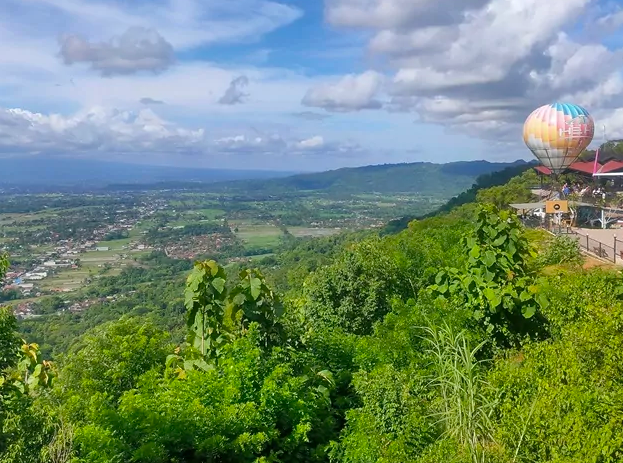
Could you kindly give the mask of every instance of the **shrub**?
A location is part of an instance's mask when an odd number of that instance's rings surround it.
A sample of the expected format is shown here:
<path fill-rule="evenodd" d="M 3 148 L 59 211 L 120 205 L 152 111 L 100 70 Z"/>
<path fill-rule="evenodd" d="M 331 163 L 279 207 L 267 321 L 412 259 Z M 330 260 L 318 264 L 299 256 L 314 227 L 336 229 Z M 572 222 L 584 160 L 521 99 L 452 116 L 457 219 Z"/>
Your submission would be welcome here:
<path fill-rule="evenodd" d="M 584 261 L 584 257 L 581 252 L 578 241 L 570 237 L 562 235 L 558 235 L 549 242 L 543 253 L 540 254 L 537 262 L 542 266 L 559 265 L 563 264 L 582 265 Z"/>

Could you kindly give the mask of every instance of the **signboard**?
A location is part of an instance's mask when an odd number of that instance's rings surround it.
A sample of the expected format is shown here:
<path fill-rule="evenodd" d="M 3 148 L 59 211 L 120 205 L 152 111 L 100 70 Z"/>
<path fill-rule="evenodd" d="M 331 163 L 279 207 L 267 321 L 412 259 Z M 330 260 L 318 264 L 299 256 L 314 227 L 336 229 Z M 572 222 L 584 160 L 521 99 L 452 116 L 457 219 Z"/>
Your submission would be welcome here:
<path fill-rule="evenodd" d="M 569 211 L 568 204 L 568 200 L 559 200 L 555 201 L 546 201 L 545 204 L 546 214 L 562 213 L 568 213 Z"/>

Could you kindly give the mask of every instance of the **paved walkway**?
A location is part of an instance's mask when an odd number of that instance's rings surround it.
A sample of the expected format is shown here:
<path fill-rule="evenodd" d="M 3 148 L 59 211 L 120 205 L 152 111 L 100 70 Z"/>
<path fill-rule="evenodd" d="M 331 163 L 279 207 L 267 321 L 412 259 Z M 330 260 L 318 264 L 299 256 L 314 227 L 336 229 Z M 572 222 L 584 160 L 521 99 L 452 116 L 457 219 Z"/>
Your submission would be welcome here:
<path fill-rule="evenodd" d="M 603 257 L 612 262 L 614 256 L 616 253 L 616 263 L 623 266 L 623 258 L 621 258 L 621 253 L 623 250 L 623 229 L 599 229 L 573 228 L 573 231 L 579 235 L 576 237 L 580 240 L 582 248 L 586 248 L 586 238 L 588 234 L 589 241 L 589 250 L 596 254 L 593 248 L 599 248 L 599 243 L 602 243 L 602 252 L 605 253 Z M 615 235 L 616 237 L 616 244 L 615 241 Z"/>
<path fill-rule="evenodd" d="M 597 229 L 577 228 L 573 228 L 574 231 L 584 237 L 588 236 L 592 239 L 600 242 L 614 248 L 615 240 L 615 234 L 618 238 L 618 241 L 623 241 L 623 229 Z M 616 245 L 623 250 L 623 243 L 620 242 Z"/>

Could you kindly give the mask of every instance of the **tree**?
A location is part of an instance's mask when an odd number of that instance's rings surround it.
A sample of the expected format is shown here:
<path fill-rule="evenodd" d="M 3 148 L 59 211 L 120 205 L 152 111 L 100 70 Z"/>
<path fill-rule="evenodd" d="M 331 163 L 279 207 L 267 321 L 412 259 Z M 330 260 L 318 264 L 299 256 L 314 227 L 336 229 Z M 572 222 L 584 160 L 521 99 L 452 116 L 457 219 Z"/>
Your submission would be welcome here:
<path fill-rule="evenodd" d="M 258 269 L 244 270 L 239 273 L 239 282 L 230 290 L 226 287 L 227 275 L 223 267 L 213 260 L 196 263 L 193 270 L 187 279 L 185 294 L 185 305 L 187 309 L 187 325 L 189 329 L 188 342 L 190 346 L 186 346 L 183 355 L 170 355 L 167 361 L 168 366 L 183 376 L 182 362 L 184 362 L 184 369 L 198 367 L 205 370 L 210 367 L 206 361 L 217 364 L 225 346 L 237 337 L 245 335 L 252 323 L 256 323 L 265 348 L 275 344 L 280 340 L 281 327 L 278 321 L 282 311 L 280 303 L 276 295 L 268 285 L 262 273 Z"/>
<path fill-rule="evenodd" d="M 4 253 L 0 253 L 0 281 L 3 279 L 9 266 L 8 256 Z"/>
<path fill-rule="evenodd" d="M 51 387 L 54 375 L 52 362 L 42 360 L 38 344 L 28 344 L 17 335 L 17 322 L 10 308 L 0 307 L 0 460 L 4 462 L 15 462 L 30 461 L 38 454 L 38 448 L 31 445 L 33 441 L 37 441 L 41 433 L 40 415 L 31 407 L 34 399 L 41 390 Z M 0 255 L 0 281 L 8 268 L 8 258 L 4 255 Z"/>
<path fill-rule="evenodd" d="M 226 281 L 226 274 L 224 269 L 214 260 L 202 262 L 197 262 L 193 270 L 187 279 L 185 294 L 185 305 L 188 311 L 187 325 L 189 329 L 189 342 L 198 350 L 202 357 L 210 359 L 216 359 L 220 356 L 222 347 L 227 343 L 229 335 L 224 328 L 224 321 L 227 292 L 225 287 Z"/>
<path fill-rule="evenodd" d="M 257 269 L 247 269 L 240 272 L 239 276 L 240 280 L 228 294 L 228 311 L 232 321 L 239 327 L 239 331 L 242 335 L 247 332 L 251 323 L 257 323 L 264 347 L 279 343 L 281 336 L 281 326 L 278 320 L 283 312 L 283 308 L 275 292 L 269 287 L 263 274 Z"/>
<path fill-rule="evenodd" d="M 397 290 L 399 279 L 398 268 L 378 239 L 370 239 L 354 245 L 342 253 L 333 264 L 318 270 L 307 280 L 304 286 L 306 301 L 303 310 L 310 328 L 319 327 L 340 328 L 352 334 L 370 334 L 375 322 L 379 321 L 391 309 L 390 296 Z"/>
<path fill-rule="evenodd" d="M 496 207 L 491 205 L 483 205 L 478 211 L 476 227 L 473 231 L 463 237 L 462 244 L 469 257 L 463 269 L 447 268 L 439 272 L 430 288 L 434 294 L 443 298 L 458 297 L 458 303 L 465 304 L 471 311 L 474 319 L 483 325 L 490 334 L 502 345 L 515 344 L 523 334 L 543 334 L 544 320 L 538 312 L 539 308 L 546 306 L 547 300 L 539 290 L 535 276 L 530 270 L 529 259 L 534 258 L 535 254 L 522 232 L 522 227 L 516 216 L 507 211 L 498 211 Z"/>
<path fill-rule="evenodd" d="M 132 317 L 123 317 L 117 321 L 105 323 L 89 331 L 75 343 L 65 358 L 60 380 L 62 387 L 70 391 L 70 395 L 78 395 L 84 398 L 100 395 L 107 400 L 114 402 L 126 391 L 135 387 L 140 376 L 152 368 L 163 365 L 167 355 L 173 347 L 168 334 L 157 328 L 151 322 Z"/>

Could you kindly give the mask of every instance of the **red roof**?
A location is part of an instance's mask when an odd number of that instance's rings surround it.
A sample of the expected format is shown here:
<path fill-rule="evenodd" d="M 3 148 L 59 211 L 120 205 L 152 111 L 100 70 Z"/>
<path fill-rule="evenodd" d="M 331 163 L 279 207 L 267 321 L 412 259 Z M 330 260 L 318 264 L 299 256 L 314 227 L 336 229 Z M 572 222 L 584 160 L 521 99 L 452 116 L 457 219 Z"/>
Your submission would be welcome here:
<path fill-rule="evenodd" d="M 599 173 L 607 173 L 616 171 L 623 168 L 623 161 L 611 160 L 606 163 L 599 169 L 598 170 Z"/>
<path fill-rule="evenodd" d="M 593 175 L 594 171 L 594 162 L 586 161 L 578 161 L 580 162 L 575 162 L 570 165 L 569 168 L 571 170 L 577 171 Z M 601 166 L 598 161 L 597 166 L 598 170 Z"/>
<path fill-rule="evenodd" d="M 539 166 L 534 167 L 535 170 L 545 175 L 549 175 L 552 173 L 550 169 L 544 166 L 539 165 Z"/>
<path fill-rule="evenodd" d="M 573 171 L 591 175 L 594 173 L 594 161 L 579 161 L 573 163 L 568 167 L 567 171 Z M 541 165 L 534 167 L 535 170 L 545 175 L 551 175 L 552 171 L 548 168 L 544 166 Z M 616 162 L 621 165 L 616 167 L 616 169 L 623 167 L 623 162 L 615 161 L 611 161 L 604 166 L 597 162 L 597 171 L 601 171 L 612 162 Z"/>

